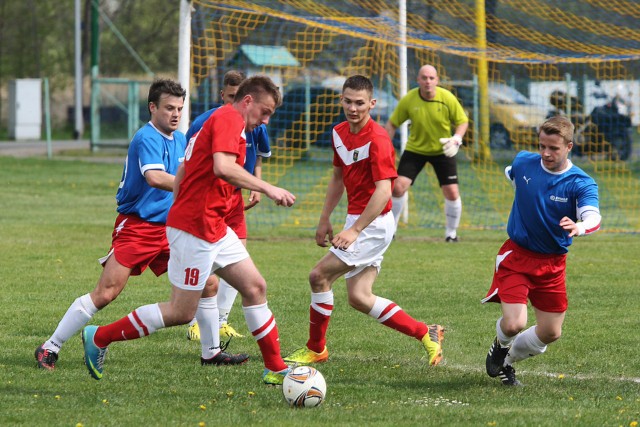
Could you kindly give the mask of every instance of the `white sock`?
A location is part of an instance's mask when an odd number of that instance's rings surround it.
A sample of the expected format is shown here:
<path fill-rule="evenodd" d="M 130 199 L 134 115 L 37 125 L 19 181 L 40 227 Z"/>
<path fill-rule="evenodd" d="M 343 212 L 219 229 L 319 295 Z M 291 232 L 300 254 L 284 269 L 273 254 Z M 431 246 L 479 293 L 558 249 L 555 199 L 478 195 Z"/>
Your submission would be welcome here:
<path fill-rule="evenodd" d="M 459 226 L 461 216 L 462 208 L 461 198 L 459 196 L 456 200 L 452 201 L 445 199 L 446 232 L 446 237 L 456 238 L 457 233 L 456 231 Z"/>
<path fill-rule="evenodd" d="M 65 342 L 79 331 L 98 311 L 93 302 L 89 294 L 85 294 L 74 301 L 60 321 L 52 336 L 44 343 L 43 347 L 57 353 Z"/>
<path fill-rule="evenodd" d="M 502 330 L 500 326 L 500 323 L 502 319 L 502 317 L 501 317 L 497 320 L 496 325 L 496 332 L 498 340 L 502 347 L 509 347 L 513 342 L 517 334 L 514 336 L 507 336 Z"/>
<path fill-rule="evenodd" d="M 229 314 L 231 310 L 236 297 L 238 295 L 238 291 L 226 282 L 224 279 L 220 278 L 219 282 L 219 286 L 217 296 L 217 300 L 219 312 L 219 324 L 227 323 Z"/>
<path fill-rule="evenodd" d="M 514 363 L 545 352 L 547 347 L 537 336 L 535 331 L 537 325 L 533 325 L 525 331 L 521 333 L 515 338 L 511 347 L 505 359 L 505 365 L 510 365 Z"/>
<path fill-rule="evenodd" d="M 202 354 L 202 358 L 209 359 L 220 353 L 220 343 L 217 300 L 215 296 L 214 297 L 204 298 L 200 299 L 196 313 L 196 318 L 198 322 L 200 330 L 200 338 Z"/>
<path fill-rule="evenodd" d="M 193 318 L 189 323 L 188 326 L 192 326 L 197 323 L 197 320 L 194 316 L 194 320 Z"/>
<path fill-rule="evenodd" d="M 392 197 L 392 213 L 394 217 L 395 221 L 397 227 L 399 220 L 401 214 L 404 206 L 404 202 L 405 198 L 404 196 L 399 196 L 401 197 Z"/>
<path fill-rule="evenodd" d="M 135 325 L 139 322 L 135 319 L 136 315 L 145 328 L 140 329 L 142 332 L 140 336 L 146 336 L 152 334 L 157 330 L 165 327 L 163 316 L 158 303 L 151 304 L 140 307 L 135 310 L 135 317 L 133 312 L 128 315 L 131 322 Z"/>

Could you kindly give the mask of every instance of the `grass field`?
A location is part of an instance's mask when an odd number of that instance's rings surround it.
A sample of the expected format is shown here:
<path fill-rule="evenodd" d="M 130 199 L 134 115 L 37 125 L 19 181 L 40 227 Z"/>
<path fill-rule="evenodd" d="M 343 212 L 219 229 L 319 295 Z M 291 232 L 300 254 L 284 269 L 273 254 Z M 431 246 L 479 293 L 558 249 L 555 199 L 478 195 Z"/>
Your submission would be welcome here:
<path fill-rule="evenodd" d="M 334 314 L 328 331 L 330 362 L 318 366 L 328 382 L 328 397 L 320 408 L 293 411 L 284 404 L 280 389 L 261 384 L 262 361 L 253 338 L 233 340 L 230 350 L 248 352 L 253 359 L 241 367 L 200 367 L 198 344 L 185 340 L 185 327 L 164 329 L 145 339 L 113 344 L 105 364 L 105 376 L 100 382 L 91 379 L 82 362 L 81 340 L 77 335 L 64 346 L 55 373 L 36 370 L 33 350 L 50 335 L 72 300 L 92 289 L 101 269 L 96 261 L 109 247 L 115 207 L 114 197 L 122 166 L 79 162 L 0 158 L 0 379 L 0 425 L 107 426 L 169 425 L 192 426 L 240 425 L 467 426 L 636 426 L 640 419 L 639 300 L 640 240 L 636 234 L 600 234 L 577 240 L 568 259 L 569 308 L 562 338 L 544 354 L 516 365 L 524 388 L 507 388 L 484 374 L 484 357 L 493 337 L 499 306 L 479 304 L 489 285 L 495 253 L 506 235 L 499 231 L 461 231 L 463 241 L 456 245 L 442 243 L 441 230 L 402 230 L 388 251 L 375 293 L 393 300 L 413 316 L 430 323 L 438 322 L 446 326 L 445 365 L 429 369 L 421 343 L 384 327 L 348 307 L 343 281 L 337 282 Z M 267 230 L 252 230 L 248 248 L 269 284 L 268 298 L 280 330 L 282 351 L 286 353 L 305 343 L 308 325 L 308 272 L 325 251 L 313 245 L 313 230 L 299 231 L 286 230 L 272 237 Z M 170 289 L 166 276 L 156 278 L 148 272 L 131 280 L 122 295 L 90 322 L 100 324 L 114 321 L 138 306 L 168 298 Z M 247 333 L 239 306 L 230 317 L 240 331 Z"/>

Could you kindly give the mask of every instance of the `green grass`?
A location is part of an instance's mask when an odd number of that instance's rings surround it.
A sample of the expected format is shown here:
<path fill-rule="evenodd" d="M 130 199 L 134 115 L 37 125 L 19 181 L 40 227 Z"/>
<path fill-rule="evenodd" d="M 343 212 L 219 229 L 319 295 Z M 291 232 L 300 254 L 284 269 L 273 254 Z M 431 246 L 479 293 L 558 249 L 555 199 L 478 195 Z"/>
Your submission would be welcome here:
<path fill-rule="evenodd" d="M 328 397 L 320 408 L 293 411 L 284 404 L 280 389 L 261 384 L 262 364 L 257 346 L 251 337 L 232 341 L 231 351 L 250 353 L 250 363 L 239 367 L 200 367 L 198 344 L 185 340 L 186 327 L 166 328 L 145 339 L 112 344 L 102 381 L 92 380 L 82 362 L 81 340 L 77 335 L 64 346 L 55 373 L 36 370 L 32 351 L 50 335 L 72 300 L 92 289 L 101 271 L 96 261 L 109 247 L 115 207 L 114 197 L 122 166 L 79 162 L 0 158 L 0 329 L 0 425 L 158 425 L 314 425 L 387 426 L 391 425 L 554 426 L 560 425 L 629 426 L 640 418 L 640 360 L 638 356 L 638 288 L 640 241 L 635 234 L 600 234 L 577 240 L 568 258 L 569 308 L 562 337 L 545 354 L 518 364 L 518 373 L 526 388 L 506 388 L 484 374 L 484 357 L 493 337 L 499 306 L 478 304 L 488 288 L 496 251 L 505 237 L 503 231 L 463 231 L 461 244 L 453 245 L 442 242 L 440 230 L 403 230 L 387 252 L 375 293 L 393 300 L 418 319 L 446 325 L 445 365 L 428 369 L 421 344 L 387 328 L 348 307 L 342 279 L 335 286 L 335 309 L 328 333 L 330 362 L 319 366 L 328 383 Z M 286 353 L 305 343 L 308 329 L 308 272 L 325 251 L 313 243 L 313 231 L 264 230 L 252 230 L 248 248 L 269 284 L 269 302 L 279 325 L 282 350 Z M 98 325 L 114 321 L 141 305 L 167 299 L 171 290 L 167 278 L 146 273 L 133 279 L 120 297 L 91 320 Z M 231 321 L 241 332 L 248 333 L 238 306 L 231 313 Z"/>

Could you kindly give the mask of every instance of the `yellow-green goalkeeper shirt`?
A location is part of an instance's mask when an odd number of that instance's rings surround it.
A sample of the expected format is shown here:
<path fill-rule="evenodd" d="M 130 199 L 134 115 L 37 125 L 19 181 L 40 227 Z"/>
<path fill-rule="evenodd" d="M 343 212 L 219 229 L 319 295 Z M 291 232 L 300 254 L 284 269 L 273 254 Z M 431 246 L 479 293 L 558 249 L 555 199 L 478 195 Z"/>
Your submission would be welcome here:
<path fill-rule="evenodd" d="M 433 100 L 427 100 L 421 97 L 418 87 L 410 90 L 399 102 L 390 119 L 391 123 L 397 128 L 407 120 L 411 120 L 406 150 L 423 155 L 438 155 L 443 154 L 443 148 L 438 139 L 452 137 L 452 123 L 456 127 L 463 123 L 468 122 L 468 118 L 456 97 L 449 91 L 440 87 L 436 87 L 436 94 Z"/>

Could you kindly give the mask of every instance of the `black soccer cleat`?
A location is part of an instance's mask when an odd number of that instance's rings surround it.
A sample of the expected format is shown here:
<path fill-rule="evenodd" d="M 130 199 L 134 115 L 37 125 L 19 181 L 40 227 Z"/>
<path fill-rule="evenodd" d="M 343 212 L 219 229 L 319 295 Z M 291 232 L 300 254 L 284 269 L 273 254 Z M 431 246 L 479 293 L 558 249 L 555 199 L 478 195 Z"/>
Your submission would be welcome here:
<path fill-rule="evenodd" d="M 495 377 L 499 375 L 504 363 L 506 357 L 508 353 L 509 349 L 508 347 L 502 347 L 496 336 L 490 348 L 486 357 L 486 370 L 487 374 L 491 377 Z"/>
<path fill-rule="evenodd" d="M 55 369 L 55 364 L 58 359 L 58 354 L 50 350 L 46 349 L 45 350 L 41 344 L 35 351 L 35 358 L 37 362 L 37 367 L 51 371 Z"/>
<path fill-rule="evenodd" d="M 249 358 L 249 354 L 230 354 L 223 351 L 215 356 L 209 359 L 205 359 L 201 357 L 201 366 L 210 365 L 239 365 L 243 364 L 247 362 Z"/>
<path fill-rule="evenodd" d="M 521 382 L 516 379 L 516 372 L 514 368 L 510 365 L 506 365 L 501 368 L 499 375 L 501 381 L 503 385 L 510 386 L 524 386 Z"/>
<path fill-rule="evenodd" d="M 445 242 L 448 243 L 458 243 L 459 241 L 458 237 L 457 236 L 455 237 L 448 236 L 445 238 Z"/>

